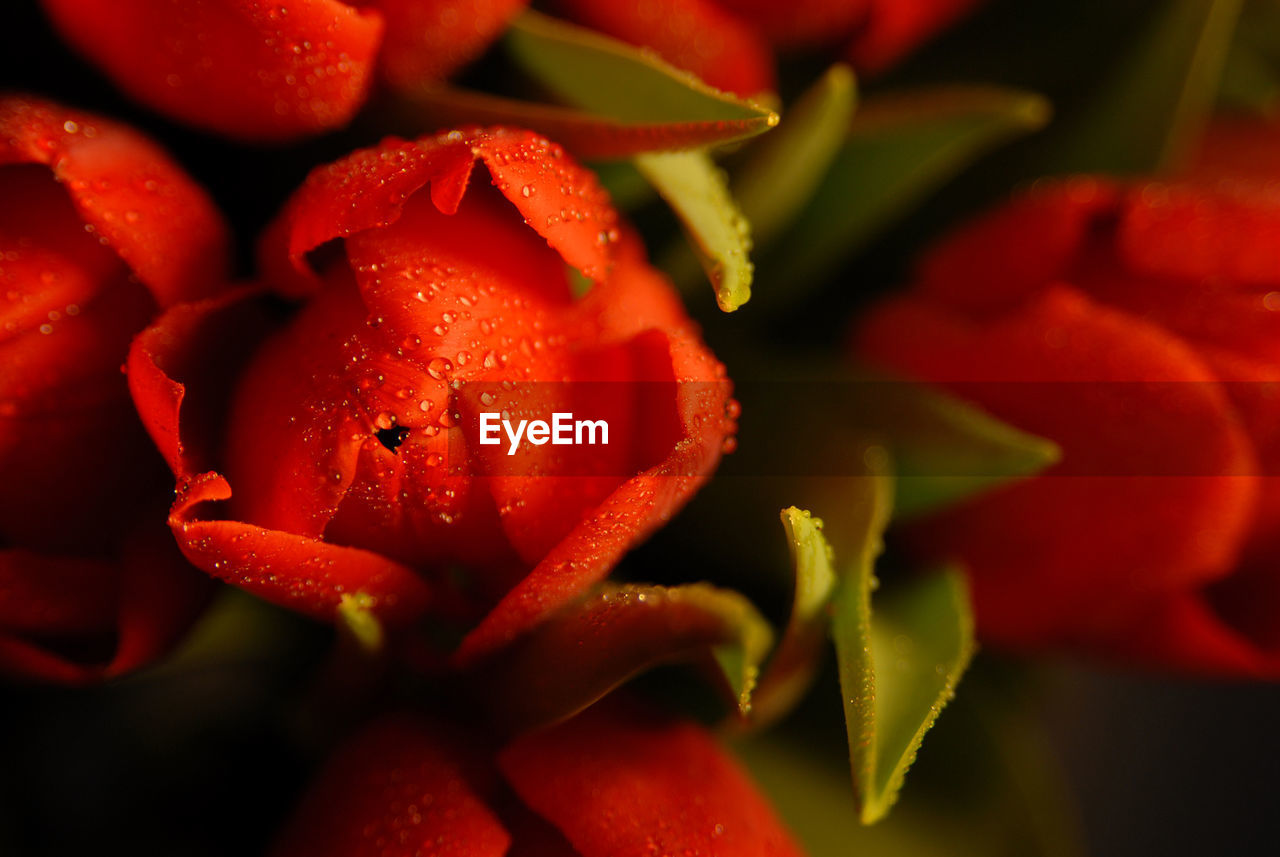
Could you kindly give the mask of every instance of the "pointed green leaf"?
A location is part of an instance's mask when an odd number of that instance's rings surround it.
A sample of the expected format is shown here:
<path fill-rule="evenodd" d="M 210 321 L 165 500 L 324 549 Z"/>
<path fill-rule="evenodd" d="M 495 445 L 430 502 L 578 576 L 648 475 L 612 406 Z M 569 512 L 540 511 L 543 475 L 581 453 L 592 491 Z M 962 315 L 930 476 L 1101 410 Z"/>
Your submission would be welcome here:
<path fill-rule="evenodd" d="M 717 303 L 723 311 L 732 312 L 750 299 L 753 265 L 749 256 L 752 245 L 750 226 L 729 193 L 725 175 L 704 151 L 637 155 L 634 163 L 678 216 L 715 290 Z"/>
<path fill-rule="evenodd" d="M 1049 117 L 1048 103 L 1038 95 L 1017 90 L 964 87 L 895 93 L 864 100 L 855 116 L 850 133 L 813 197 L 761 262 L 761 279 L 774 285 L 762 298 L 769 306 L 799 298 L 821 282 L 821 278 L 901 216 L 907 213 L 918 201 L 982 155 L 1012 139 L 1043 127 Z"/>
<path fill-rule="evenodd" d="M 752 728 L 764 728 L 788 713 L 810 687 L 826 646 L 829 619 L 828 608 L 838 581 L 832 565 L 832 552 L 822 534 L 823 522 L 806 511 L 793 507 L 782 510 L 781 517 L 789 544 L 794 574 L 794 591 L 791 614 L 782 638 L 761 677 L 754 696 L 750 720 Z"/>
<path fill-rule="evenodd" d="M 855 770 L 864 772 L 860 811 L 864 824 L 883 819 L 895 801 L 924 736 L 949 700 L 975 649 L 972 612 L 964 577 L 956 571 L 946 571 L 915 580 L 897 591 L 877 597 L 870 632 L 870 665 L 864 652 L 852 652 L 838 640 L 862 637 L 861 632 L 853 633 L 852 624 L 857 621 L 861 611 L 843 600 L 838 602 L 834 623 L 851 736 L 865 734 L 865 717 L 872 716 L 875 740 L 867 745 L 850 745 Z M 865 670 L 872 669 L 872 696 L 853 702 L 851 692 L 866 685 Z"/>
<path fill-rule="evenodd" d="M 867 825 L 884 817 L 896 799 L 908 767 L 912 764 L 923 737 L 951 696 L 973 653 L 973 624 L 963 577 L 950 571 L 912 581 L 892 593 L 876 596 L 873 613 L 872 593 L 877 587 L 873 569 L 892 504 L 890 479 L 882 475 L 865 479 L 862 498 L 839 519 L 849 538 L 859 546 L 841 558 L 841 583 L 833 603 L 832 627 L 843 694 L 851 762 L 860 818 Z"/>
<path fill-rule="evenodd" d="M 857 96 L 856 82 L 852 69 L 837 63 L 787 110 L 785 122 L 751 149 L 750 159 L 735 176 L 733 183 L 734 195 L 751 224 L 757 245 L 764 246 L 778 235 L 812 196 L 844 142 L 854 113 Z"/>
<path fill-rule="evenodd" d="M 953 396 L 921 384 L 906 382 L 884 382 L 870 384 L 864 392 L 867 402 L 857 411 L 860 429 L 869 432 L 888 447 L 895 465 L 896 491 L 895 515 L 899 518 L 920 515 L 957 502 L 1009 481 L 1031 476 L 1056 463 L 1062 455 L 1055 443 L 1022 431 Z"/>
<path fill-rule="evenodd" d="M 1053 172 L 1101 171 L 1139 174 L 1175 164 L 1193 142 L 1196 133 L 1210 115 L 1241 6 L 1241 0 L 1170 0 L 1161 7 L 1143 43 L 1129 53 L 1115 75 L 1090 102 L 1087 111 L 1069 124 L 1053 143 L 1046 166 Z"/>
<path fill-rule="evenodd" d="M 776 125 L 779 117 L 772 110 L 712 88 L 689 73 L 671 66 L 653 54 L 596 32 L 533 12 L 525 12 L 510 25 L 505 42 L 514 59 L 567 103 L 618 120 L 643 123 L 722 122 L 737 136 L 760 133 Z"/>
<path fill-rule="evenodd" d="M 873 826 L 861 826 L 848 806 L 853 797 L 848 772 L 812 734 L 824 734 L 826 722 L 815 722 L 816 711 L 803 721 L 734 745 L 755 779 L 812 857 L 847 857 L 851 855 L 890 855 L 906 857 L 1081 857 L 1086 853 L 1077 827 L 1079 820 L 1061 765 L 1041 722 L 1045 700 L 1035 686 L 1018 680 L 1007 690 L 1008 702 L 992 699 L 989 662 L 985 676 L 977 664 L 939 729 L 930 736 L 930 769 L 923 770 L 888 818 Z"/>
<path fill-rule="evenodd" d="M 533 728 L 564 720 L 593 703 L 631 677 L 658 664 L 693 660 L 717 669 L 734 704 L 744 716 L 749 710 L 760 664 L 773 645 L 773 631 L 751 602 L 739 593 L 700 583 L 675 587 L 605 584 L 584 600 L 554 616 L 504 651 L 476 674 L 474 684 L 500 725 L 512 730 Z"/>
<path fill-rule="evenodd" d="M 768 121 L 728 121 L 721 119 L 702 119 L 627 121 L 577 108 L 526 101 L 443 85 L 433 85 L 405 94 L 415 112 L 412 118 L 420 126 L 434 128 L 463 124 L 510 125 L 535 131 L 561 144 L 578 158 L 604 160 L 626 158 L 642 152 L 679 150 L 728 143 L 758 134 L 768 125 Z"/>

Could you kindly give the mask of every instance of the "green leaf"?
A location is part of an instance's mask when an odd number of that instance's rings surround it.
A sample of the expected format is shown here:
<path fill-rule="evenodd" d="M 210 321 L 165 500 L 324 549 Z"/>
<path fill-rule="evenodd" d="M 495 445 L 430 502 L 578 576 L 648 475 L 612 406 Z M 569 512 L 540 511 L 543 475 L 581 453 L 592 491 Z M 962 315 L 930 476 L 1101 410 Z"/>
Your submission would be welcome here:
<path fill-rule="evenodd" d="M 658 664 L 692 660 L 714 668 L 734 705 L 744 717 L 749 710 L 760 664 L 773 645 L 773 631 L 751 602 L 737 592 L 699 583 L 674 587 L 604 584 L 590 596 L 551 618 L 508 648 L 474 675 L 473 686 L 500 725 L 512 730 L 535 728 L 563 720 L 584 709 L 633 676 Z"/>
<path fill-rule="evenodd" d="M 872 592 L 878 586 L 873 572 L 892 504 L 890 480 L 882 475 L 865 479 L 863 497 L 840 520 L 860 549 L 841 559 L 841 584 L 834 600 L 832 627 L 844 703 L 849 746 L 860 819 L 866 825 L 882 819 L 894 803 L 923 738 L 952 694 L 974 651 L 973 624 L 963 577 L 951 571 L 911 581 L 893 593 L 877 596 L 873 614 Z"/>
<path fill-rule="evenodd" d="M 848 652 L 841 656 L 843 687 L 865 687 L 864 670 L 872 669 L 873 697 L 846 703 L 846 715 L 853 713 L 858 723 L 857 734 L 863 734 L 868 708 L 872 708 L 874 740 L 868 747 L 851 746 L 855 766 L 868 776 L 861 791 L 861 816 L 864 823 L 872 823 L 885 816 L 893 804 L 925 735 L 951 697 L 975 650 L 972 612 L 963 575 L 952 569 L 915 580 L 900 590 L 877 597 L 871 627 L 871 663 L 867 664 L 865 654 Z M 859 613 L 845 604 L 838 604 L 835 623 L 837 641 L 849 631 L 848 623 Z M 853 680 L 847 685 L 844 675 Z"/>
<path fill-rule="evenodd" d="M 829 620 L 828 607 L 837 585 L 832 552 L 822 533 L 823 521 L 794 506 L 781 511 L 781 517 L 786 533 L 793 566 L 794 590 L 791 614 L 782 639 L 762 675 L 754 696 L 750 723 L 753 728 L 763 728 L 776 721 L 790 711 L 810 687 L 826 645 Z"/>
<path fill-rule="evenodd" d="M 671 66 L 653 54 L 590 30 L 527 10 L 509 26 L 505 46 L 518 63 L 567 102 L 597 114 L 629 122 L 649 123 L 722 122 L 738 137 L 765 131 L 778 123 L 778 115 L 770 109 L 714 89 L 687 72 Z"/>
<path fill-rule="evenodd" d="M 854 114 L 857 97 L 856 79 L 849 66 L 838 64 L 831 67 L 820 80 L 787 109 L 785 123 L 750 149 L 750 159 L 735 175 L 733 183 L 734 196 L 751 224 L 756 245 L 764 246 L 778 235 L 812 196 L 843 144 Z"/>
<path fill-rule="evenodd" d="M 865 99 L 855 117 L 849 135 L 812 198 L 761 263 L 761 279 L 776 285 L 761 298 L 768 306 L 800 298 L 821 282 L 821 278 L 913 207 L 921 199 L 979 157 L 1016 137 L 1041 128 L 1048 120 L 1049 106 L 1041 96 L 1022 91 L 996 88 L 948 87 L 891 94 Z"/>
<path fill-rule="evenodd" d="M 1081 857 L 1085 854 L 1068 785 L 1040 721 L 1046 701 L 1035 686 L 1019 680 L 995 699 L 990 684 L 991 662 L 972 669 L 965 679 L 965 691 L 951 706 L 945 719 L 930 736 L 930 765 L 913 784 L 887 819 L 873 826 L 862 826 L 848 808 L 853 796 L 847 769 L 813 735 L 826 735 L 828 723 L 814 709 L 805 720 L 734 744 L 755 779 L 811 857 L 847 857 L 851 855 L 891 855 L 895 857 Z"/>
<path fill-rule="evenodd" d="M 717 303 L 724 312 L 733 312 L 749 300 L 754 267 L 749 256 L 752 245 L 750 225 L 728 192 L 726 176 L 704 151 L 644 154 L 636 157 L 635 164 L 678 216 L 715 290 Z"/>
<path fill-rule="evenodd" d="M 576 108 L 532 102 L 442 85 L 421 88 L 404 94 L 414 109 L 413 121 L 422 127 L 437 128 L 461 124 L 510 125 L 535 131 L 563 145 L 576 156 L 583 159 L 608 160 L 626 158 L 642 152 L 679 150 L 732 142 L 756 135 L 768 127 L 768 120 L 681 119 L 654 119 L 646 121 L 626 121 Z"/>
<path fill-rule="evenodd" d="M 1046 166 L 1053 172 L 1099 171 L 1125 173 L 1144 173 L 1173 165 L 1184 155 L 1211 112 L 1241 6 L 1241 0 L 1171 0 L 1160 9 L 1144 41 L 1127 55 L 1117 72 L 1089 104 L 1087 111 L 1069 124 L 1052 144 Z"/>
<path fill-rule="evenodd" d="M 1015 479 L 1029 477 L 1060 461 L 1061 451 L 1052 441 L 1028 434 L 955 397 L 920 383 L 888 381 L 859 386 L 860 395 L 853 397 L 867 399 L 856 411 L 860 428 L 888 447 L 895 466 L 896 517 L 905 518 L 931 512 Z"/>

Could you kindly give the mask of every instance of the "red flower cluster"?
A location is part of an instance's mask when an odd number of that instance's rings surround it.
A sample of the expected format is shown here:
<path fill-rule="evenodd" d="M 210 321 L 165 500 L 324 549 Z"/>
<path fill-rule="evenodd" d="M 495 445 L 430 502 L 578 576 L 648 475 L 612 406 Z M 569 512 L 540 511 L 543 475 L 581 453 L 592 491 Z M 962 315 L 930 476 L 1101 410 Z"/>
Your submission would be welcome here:
<path fill-rule="evenodd" d="M 980 629 L 991 640 L 1010 645 L 1070 643 L 1148 661 L 1207 671 L 1280 675 L 1280 639 L 1274 619 L 1280 609 L 1277 527 L 1280 522 L 1280 416 L 1274 400 L 1280 373 L 1280 199 L 1272 182 L 1226 180 L 1218 147 L 1251 148 L 1279 139 L 1271 129 L 1260 136 L 1220 135 L 1196 174 L 1173 184 L 1122 184 L 1093 178 L 1045 183 L 953 235 L 927 257 L 911 294 L 884 303 L 861 324 L 856 348 L 862 356 L 903 375 L 952 387 L 1008 422 L 1061 444 L 1063 460 L 1046 475 L 993 492 L 928 522 L 917 534 L 934 550 L 962 558 L 971 570 Z"/>
<path fill-rule="evenodd" d="M 363 104 L 377 75 L 400 86 L 440 79 L 478 56 L 528 0 L 203 0 L 44 0 L 45 8 L 62 35 L 132 97 L 165 114 L 199 127 L 251 141 L 292 139 L 343 126 Z"/>
<path fill-rule="evenodd" d="M 57 680 L 76 681 L 127 671 L 161 653 L 189 620 L 198 588 L 154 514 L 165 493 L 143 430 L 132 409 L 120 367 L 131 339 L 160 308 L 209 294 L 221 283 L 226 263 L 226 232 L 207 195 L 155 144 L 116 123 L 31 98 L 0 98 L 0 418 L 0 669 Z"/>
<path fill-rule="evenodd" d="M 557 146 L 524 131 L 460 131 L 415 141 L 390 140 L 313 172 L 263 242 L 263 266 L 277 291 L 305 299 L 305 307 L 268 337 L 241 373 L 232 396 L 208 405 L 216 385 L 201 375 L 225 363 L 215 344 L 244 338 L 224 332 L 244 298 L 175 307 L 136 341 L 128 366 L 138 409 L 180 481 L 170 523 L 185 554 L 199 567 L 278 603 L 328 618 L 347 596 L 362 595 L 388 624 L 405 626 L 431 611 L 479 624 L 460 653 L 472 657 L 505 643 L 606 576 L 623 553 L 678 510 L 712 470 L 733 427 L 723 368 L 703 346 L 672 288 L 645 260 L 637 240 L 622 226 L 593 175 L 572 163 Z M 557 391 L 575 382 L 622 382 L 640 398 L 620 404 L 612 438 L 589 475 L 561 470 L 549 447 L 535 447 L 518 471 L 487 469 L 476 445 L 476 403 L 462 393 L 469 383 L 496 387 L 495 409 L 550 417 Z M 186 405 L 189 398 L 209 413 L 229 413 L 224 456 L 220 429 Z M 571 290 L 570 265 L 594 283 L 580 299 Z M 494 186 L 470 181 L 478 164 Z"/>
<path fill-rule="evenodd" d="M 897 62 L 901 57 L 976 7 L 979 0 L 795 0 L 781 4 L 772 0 L 652 0 L 642 3 L 602 3 L 589 0 L 557 0 L 557 6 L 577 21 L 629 43 L 653 49 L 667 61 L 694 74 L 713 86 L 748 97 L 775 90 L 773 48 L 792 49 L 845 45 L 848 59 L 860 70 L 878 72 Z"/>
<path fill-rule="evenodd" d="M 485 739 L 445 723 L 407 715 L 380 720 L 341 749 L 320 774 L 275 848 L 273 857 L 361 857 L 390 854 L 442 853 L 479 857 L 513 854 L 580 855 L 587 857 L 658 854 L 732 855 L 736 857 L 787 857 L 801 853 L 766 802 L 730 757 L 698 726 L 606 702 L 553 729 L 522 736 L 495 751 Z"/>

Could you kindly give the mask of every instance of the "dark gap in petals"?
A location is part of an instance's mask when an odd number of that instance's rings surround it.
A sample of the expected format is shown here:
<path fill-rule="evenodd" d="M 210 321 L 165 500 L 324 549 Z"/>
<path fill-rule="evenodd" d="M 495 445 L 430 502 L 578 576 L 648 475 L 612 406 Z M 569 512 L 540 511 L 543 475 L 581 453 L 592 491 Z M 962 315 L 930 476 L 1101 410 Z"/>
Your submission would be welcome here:
<path fill-rule="evenodd" d="M 406 438 L 410 431 L 410 428 L 406 426 L 399 426 L 376 430 L 375 436 L 382 445 L 391 452 L 395 453 Z"/>
<path fill-rule="evenodd" d="M 339 266 L 345 267 L 347 263 L 347 257 L 344 238 L 332 238 L 306 253 L 304 257 L 307 266 L 319 276 L 323 277 L 332 269 Z"/>

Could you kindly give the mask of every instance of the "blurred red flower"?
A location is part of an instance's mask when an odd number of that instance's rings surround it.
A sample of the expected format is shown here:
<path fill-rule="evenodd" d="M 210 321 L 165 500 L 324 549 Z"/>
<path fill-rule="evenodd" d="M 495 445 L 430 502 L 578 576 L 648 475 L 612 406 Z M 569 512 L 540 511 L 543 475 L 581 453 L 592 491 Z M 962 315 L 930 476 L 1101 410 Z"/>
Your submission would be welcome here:
<path fill-rule="evenodd" d="M 132 97 L 165 114 L 195 126 L 249 141 L 284 141 L 341 127 L 360 109 L 377 74 L 393 84 L 405 86 L 441 78 L 477 57 L 528 0 L 184 0 L 43 0 L 47 12 L 62 35 Z"/>
<path fill-rule="evenodd" d="M 484 857 L 508 854 L 581 855 L 585 857 L 624 857 L 659 854 L 731 855 L 735 857 L 784 857 L 802 854 L 767 802 L 731 757 L 699 726 L 607 702 L 555 728 L 525 735 L 497 749 L 451 725 L 407 715 L 379 720 L 341 749 L 322 770 L 272 852 L 277 857 L 355 857 L 435 853 Z"/>
<path fill-rule="evenodd" d="M 859 355 L 903 375 L 952 387 L 1008 422 L 1060 443 L 1064 459 L 1046 474 L 990 493 L 929 521 L 917 531 L 933 550 L 962 558 L 971 570 L 980 629 L 988 639 L 1010 645 L 1069 643 L 1141 661 L 1207 672 L 1280 675 L 1280 478 L 1280 399 L 1280 185 L 1241 174 L 1241 161 L 1220 155 L 1225 145 L 1258 147 L 1262 140 L 1217 132 L 1196 171 L 1172 183 L 1125 184 L 1096 178 L 1046 182 L 958 231 L 927 256 L 912 292 L 874 308 L 857 333 Z"/>
<path fill-rule="evenodd" d="M 556 7 L 583 24 L 630 43 L 651 48 L 670 63 L 691 72 L 712 86 L 750 98 L 775 89 L 773 47 L 786 50 L 844 46 L 848 58 L 859 71 L 880 72 L 978 5 L 979 0 L 801 0 L 783 3 L 772 0 L 648 0 L 642 3 L 602 3 L 591 0 L 556 0 Z"/>
<path fill-rule="evenodd" d="M 211 293 L 224 279 L 227 237 L 220 216 L 205 193 L 156 145 L 122 125 L 36 99 L 9 95 L 0 104 L 0 669 L 54 680 L 77 681 L 124 672 L 158 655 L 189 620 L 200 580 L 177 553 L 164 529 L 146 526 L 147 511 L 162 511 L 167 493 L 162 463 L 152 452 L 132 407 L 120 368 L 130 340 L 161 307 Z"/>
<path fill-rule="evenodd" d="M 307 301 L 292 319 L 269 336 L 242 372 L 231 402 L 206 408 L 209 413 L 230 413 L 223 458 L 213 421 L 177 413 L 185 398 L 209 396 L 199 368 L 225 365 L 216 352 L 245 333 L 215 333 L 240 303 L 224 301 L 177 307 L 139 338 L 130 357 L 130 380 L 140 412 L 180 481 L 170 522 L 184 552 L 197 566 L 273 601 L 328 619 L 346 596 L 361 592 L 389 625 L 407 625 L 425 614 L 450 612 L 468 624 L 485 617 L 462 644 L 463 658 L 500 646 L 607 575 L 622 554 L 673 515 L 710 473 L 733 426 L 724 369 L 704 347 L 669 283 L 648 262 L 591 173 L 571 162 L 559 147 L 528 132 L 499 129 L 452 132 L 415 141 L 389 140 L 314 171 L 263 240 L 263 267 L 277 290 Z M 565 471 L 550 446 L 537 447 L 493 470 L 477 445 L 475 385 L 496 398 L 493 409 L 548 419 L 569 382 L 615 382 L 634 396 L 615 401 L 609 446 L 593 447 L 591 472 Z M 574 297 L 570 266 L 594 282 L 584 297 Z M 469 183 L 478 162 L 494 184 Z"/>

